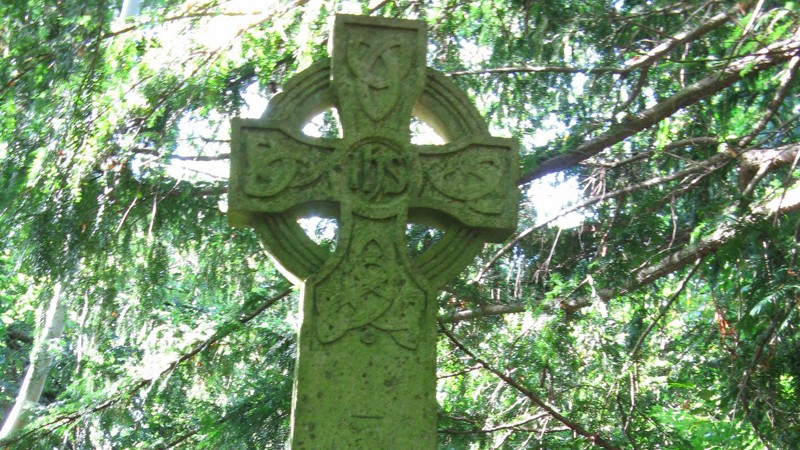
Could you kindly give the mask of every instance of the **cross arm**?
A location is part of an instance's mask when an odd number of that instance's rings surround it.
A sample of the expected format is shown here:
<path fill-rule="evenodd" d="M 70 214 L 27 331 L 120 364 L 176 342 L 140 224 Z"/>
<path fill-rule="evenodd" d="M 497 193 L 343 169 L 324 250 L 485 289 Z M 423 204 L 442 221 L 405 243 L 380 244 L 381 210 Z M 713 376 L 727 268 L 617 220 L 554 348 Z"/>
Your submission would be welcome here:
<path fill-rule="evenodd" d="M 254 217 L 260 213 L 283 213 L 300 207 L 325 215 L 331 215 L 336 207 L 332 186 L 330 170 L 333 166 L 333 157 L 336 141 L 298 136 L 286 130 L 280 122 L 251 119 L 233 119 L 232 124 L 232 142 L 231 175 L 229 191 L 229 222 L 232 226 L 247 227 L 254 225 Z"/>
<path fill-rule="evenodd" d="M 498 242 L 506 239 L 516 229 L 519 200 L 519 193 L 516 183 L 518 176 L 518 147 L 514 140 L 487 136 L 438 146 L 418 146 L 423 179 L 419 193 L 411 202 L 411 219 L 436 225 L 446 224 L 454 219 L 467 227 L 478 230 L 489 240 Z"/>

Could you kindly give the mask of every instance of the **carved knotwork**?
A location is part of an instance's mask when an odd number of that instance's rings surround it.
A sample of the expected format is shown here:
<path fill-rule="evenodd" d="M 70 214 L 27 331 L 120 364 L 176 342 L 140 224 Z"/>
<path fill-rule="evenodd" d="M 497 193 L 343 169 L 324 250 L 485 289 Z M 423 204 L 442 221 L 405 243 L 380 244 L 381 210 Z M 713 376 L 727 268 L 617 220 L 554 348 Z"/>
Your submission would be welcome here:
<path fill-rule="evenodd" d="M 425 35 L 423 22 L 338 16 L 334 26 L 332 60 L 319 61 L 290 80 L 282 93 L 274 97 L 260 120 L 233 120 L 229 220 L 232 225 L 252 227 L 286 276 L 303 287 L 296 384 L 293 400 L 291 448 L 436 448 L 435 370 L 435 289 L 463 269 L 481 249 L 484 242 L 503 240 L 515 229 L 518 196 L 515 184 L 517 177 L 516 143 L 490 136 L 483 120 L 467 98 L 445 76 L 425 68 Z M 295 221 L 298 217 L 313 214 L 339 219 L 338 245 L 332 255 L 310 240 Z M 341 140 L 304 138 L 301 131 L 310 118 L 332 106 L 338 110 L 343 131 Z M 407 221 L 437 226 L 445 235 L 423 254 L 410 259 L 404 234 Z M 408 137 L 412 111 L 451 143 L 439 146 L 415 146 Z"/>
<path fill-rule="evenodd" d="M 339 21 L 334 35 L 334 64 L 318 63 L 295 77 L 273 101 L 261 120 L 234 120 L 233 173 L 230 195 L 231 224 L 255 226 L 269 251 L 291 278 L 299 282 L 316 274 L 329 258 L 301 233 L 290 218 L 303 213 L 338 214 L 341 238 L 347 240 L 353 228 L 346 222 L 390 221 L 397 230 L 388 243 L 376 238 L 363 249 L 354 248 L 336 253 L 328 269 L 317 274 L 319 288 L 314 309 L 321 343 L 332 342 L 349 330 L 370 326 L 389 334 L 402 346 L 413 348 L 416 320 L 391 320 L 392 315 L 415 316 L 406 311 L 426 302 L 425 294 L 458 271 L 480 250 L 480 242 L 502 238 L 513 230 L 516 218 L 516 148 L 513 141 L 491 137 L 478 113 L 462 93 L 445 78 L 431 71 L 424 75 L 424 36 L 419 28 L 377 29 L 356 20 L 348 26 Z M 401 229 L 409 218 L 439 226 L 458 239 L 443 239 L 416 263 L 405 261 Z M 403 276 L 403 285 L 420 284 L 413 300 L 393 300 L 392 294 L 378 294 L 359 281 L 367 268 L 388 268 Z M 343 119 L 343 139 L 316 139 L 303 136 L 300 132 L 309 116 L 334 105 Z M 436 125 L 444 136 L 459 136 L 457 141 L 441 146 L 415 146 L 410 143 L 408 129 L 413 106 Z M 330 293 L 321 288 L 326 279 L 345 288 Z M 381 233 L 374 225 L 362 225 L 362 232 Z M 380 261 L 371 254 L 376 248 L 385 252 Z M 391 291 L 394 282 L 380 283 Z M 275 215 L 288 217 L 276 221 Z"/>

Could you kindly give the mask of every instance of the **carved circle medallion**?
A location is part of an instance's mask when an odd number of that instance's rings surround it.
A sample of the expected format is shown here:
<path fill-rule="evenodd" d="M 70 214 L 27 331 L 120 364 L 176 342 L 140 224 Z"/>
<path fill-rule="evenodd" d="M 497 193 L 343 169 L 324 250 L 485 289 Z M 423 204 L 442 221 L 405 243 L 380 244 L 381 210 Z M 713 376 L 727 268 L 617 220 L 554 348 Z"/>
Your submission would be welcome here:
<path fill-rule="evenodd" d="M 373 218 L 388 217 L 395 213 L 397 205 L 422 184 L 414 177 L 419 177 L 418 160 L 399 159 L 390 162 L 404 147 L 383 138 L 364 138 L 349 146 L 339 160 L 343 170 L 336 189 L 348 192 L 355 212 Z M 466 96 L 447 77 L 429 69 L 424 90 L 414 110 L 446 138 L 489 135 L 485 122 Z M 290 213 L 265 215 L 253 224 L 259 237 L 279 263 L 279 267 L 290 279 L 303 280 L 317 272 L 328 257 L 327 253 L 307 237 L 297 223 L 294 214 Z M 315 63 L 288 83 L 285 91 L 272 99 L 262 120 L 279 120 L 292 124 L 291 129 L 301 130 L 308 119 L 335 105 L 330 78 L 330 59 Z M 485 240 L 480 231 L 455 224 L 445 234 L 444 238 L 427 251 L 415 259 L 413 263 L 435 286 L 443 283 L 456 274 L 480 251 Z M 385 167 L 381 170 L 374 168 L 361 175 L 345 172 L 349 157 L 355 158 L 364 157 L 371 165 L 373 160 L 389 161 L 389 165 L 399 174 L 405 167 L 406 192 L 397 192 L 403 183 L 401 178 L 378 181 L 383 171 L 385 177 L 389 170 Z M 372 200 L 378 197 L 394 198 L 382 207 Z M 349 176 L 355 176 L 354 190 L 350 191 Z"/>

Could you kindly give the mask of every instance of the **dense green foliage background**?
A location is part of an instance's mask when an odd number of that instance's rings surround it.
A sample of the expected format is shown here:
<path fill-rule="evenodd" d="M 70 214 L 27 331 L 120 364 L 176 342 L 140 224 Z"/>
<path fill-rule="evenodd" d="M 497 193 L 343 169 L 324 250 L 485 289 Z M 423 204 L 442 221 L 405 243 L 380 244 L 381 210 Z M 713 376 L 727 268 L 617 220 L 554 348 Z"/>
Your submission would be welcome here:
<path fill-rule="evenodd" d="M 505 245 L 492 246 L 441 295 L 439 357 L 440 444 L 442 448 L 800 449 L 800 211 L 800 82 L 800 6 L 786 1 L 520 0 L 339 2 L 318 0 L 275 2 L 145 0 L 139 14 L 120 19 L 121 1 L 17 0 L 0 3 L 0 235 L 5 237 L 0 256 L 0 404 L 7 418 L 31 361 L 49 363 L 43 392 L 5 442 L 7 448 L 282 448 L 288 432 L 298 295 L 274 268 L 251 231 L 228 228 L 224 212 L 226 176 L 203 174 L 226 160 L 229 119 L 240 115 L 254 93 L 268 99 L 296 72 L 325 54 L 330 20 L 335 12 L 424 19 L 429 25 L 429 65 L 448 74 L 475 99 L 496 132 L 521 139 L 523 205 L 519 233 Z M 543 204 L 536 194 L 552 183 L 579 185 L 580 194 L 569 207 L 582 214 L 581 224 L 566 228 L 541 220 Z M 65 329 L 48 340 L 47 310 L 65 310 Z M 415 252 L 436 236 L 432 230 L 414 226 L 408 232 Z"/>

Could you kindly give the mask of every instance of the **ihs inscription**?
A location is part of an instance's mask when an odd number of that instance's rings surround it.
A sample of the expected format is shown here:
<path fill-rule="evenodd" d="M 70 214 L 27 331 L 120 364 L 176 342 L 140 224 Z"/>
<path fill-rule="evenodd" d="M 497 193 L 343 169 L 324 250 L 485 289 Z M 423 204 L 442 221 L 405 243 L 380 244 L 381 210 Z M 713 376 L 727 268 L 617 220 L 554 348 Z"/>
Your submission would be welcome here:
<path fill-rule="evenodd" d="M 409 175 L 410 166 L 409 159 L 401 147 L 387 139 L 379 138 L 367 138 L 357 143 L 348 153 L 345 163 L 348 173 L 347 181 L 348 189 L 362 199 L 367 201 L 379 203 L 392 199 L 407 192 L 409 185 Z"/>

